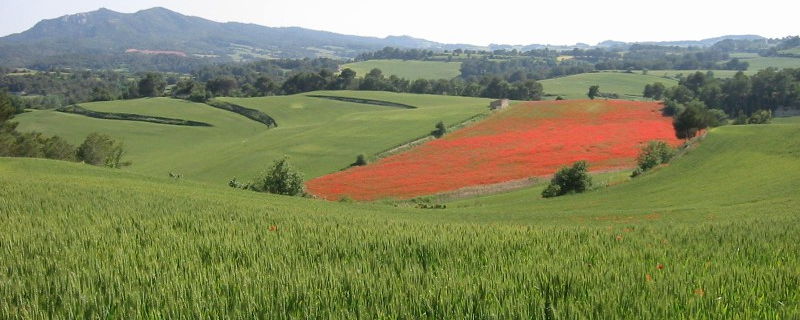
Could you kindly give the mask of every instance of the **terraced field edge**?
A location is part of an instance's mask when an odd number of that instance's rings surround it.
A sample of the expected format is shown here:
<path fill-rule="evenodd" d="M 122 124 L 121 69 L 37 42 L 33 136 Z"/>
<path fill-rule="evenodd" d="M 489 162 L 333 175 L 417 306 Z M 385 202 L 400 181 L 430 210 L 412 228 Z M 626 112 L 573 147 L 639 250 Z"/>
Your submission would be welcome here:
<path fill-rule="evenodd" d="M 227 102 L 213 100 L 205 103 L 208 105 L 220 109 L 236 113 L 241 115 L 252 120 L 259 122 L 271 128 L 277 127 L 278 125 L 276 121 L 272 117 L 257 110 L 248 108 L 238 105 Z"/>
<path fill-rule="evenodd" d="M 76 114 L 94 118 L 110 120 L 118 120 L 137 121 L 171 125 L 173 125 L 207 127 L 212 127 L 213 125 L 204 122 L 172 118 L 153 116 L 149 116 L 127 113 L 115 113 L 95 111 L 86 109 L 78 105 L 72 105 L 56 109 L 56 111 L 64 113 Z"/>

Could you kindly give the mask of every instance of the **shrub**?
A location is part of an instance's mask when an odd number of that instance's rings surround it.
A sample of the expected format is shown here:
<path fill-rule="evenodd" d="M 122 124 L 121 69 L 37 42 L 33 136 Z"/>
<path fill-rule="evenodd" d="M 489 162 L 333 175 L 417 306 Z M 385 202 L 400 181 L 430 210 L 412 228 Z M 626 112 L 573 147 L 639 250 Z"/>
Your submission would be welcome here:
<path fill-rule="evenodd" d="M 240 189 L 249 189 L 249 184 L 243 183 L 239 181 L 238 181 L 236 177 L 232 178 L 234 179 L 229 180 L 228 185 L 230 187 Z"/>
<path fill-rule="evenodd" d="M 772 118 L 772 114 L 771 110 L 759 110 L 755 112 L 747 119 L 747 124 L 766 124 L 770 123 Z"/>
<path fill-rule="evenodd" d="M 724 125 L 726 125 L 728 122 L 729 117 L 723 110 L 715 108 L 713 108 L 708 110 L 708 112 L 710 116 L 710 126 L 712 127 L 716 127 Z"/>
<path fill-rule="evenodd" d="M 435 128 L 437 128 L 431 132 L 431 136 L 432 135 L 437 138 L 439 138 L 443 136 L 446 132 L 446 127 L 442 121 L 440 121 L 436 124 Z"/>
<path fill-rule="evenodd" d="M 74 161 L 76 156 L 76 151 L 73 145 L 69 144 L 66 140 L 58 136 L 53 136 L 45 140 L 43 148 L 45 158 L 61 160 Z"/>
<path fill-rule="evenodd" d="M 360 155 L 357 155 L 355 162 L 350 165 L 351 167 L 354 166 L 363 166 L 367 164 L 367 162 L 365 156 L 362 154 L 358 154 Z"/>
<path fill-rule="evenodd" d="M 599 86 L 597 85 L 593 85 L 589 87 L 589 90 L 587 94 L 588 97 L 593 100 L 599 93 Z"/>
<path fill-rule="evenodd" d="M 549 184 L 542 193 L 542 196 L 546 198 L 558 196 L 570 193 L 579 193 L 584 192 L 591 187 L 592 181 L 588 173 L 588 165 L 586 161 L 579 161 L 574 163 L 571 167 L 565 167 L 556 172 Z"/>
<path fill-rule="evenodd" d="M 641 150 L 637 158 L 638 169 L 632 175 L 633 177 L 661 164 L 666 163 L 673 157 L 675 152 L 673 148 L 663 141 L 649 141 Z"/>
<path fill-rule="evenodd" d="M 131 164 L 130 162 L 123 162 L 122 158 L 125 152 L 122 143 L 115 140 L 107 135 L 96 133 L 91 133 L 78 148 L 76 155 L 78 160 L 94 165 L 104 165 L 113 168 L 119 168 L 123 166 L 127 166 Z"/>
<path fill-rule="evenodd" d="M 260 192 L 266 192 L 275 194 L 295 196 L 302 195 L 304 186 L 303 175 L 289 164 L 287 157 L 282 158 L 284 159 L 276 160 L 273 165 L 256 178 L 248 187 L 249 189 Z"/>

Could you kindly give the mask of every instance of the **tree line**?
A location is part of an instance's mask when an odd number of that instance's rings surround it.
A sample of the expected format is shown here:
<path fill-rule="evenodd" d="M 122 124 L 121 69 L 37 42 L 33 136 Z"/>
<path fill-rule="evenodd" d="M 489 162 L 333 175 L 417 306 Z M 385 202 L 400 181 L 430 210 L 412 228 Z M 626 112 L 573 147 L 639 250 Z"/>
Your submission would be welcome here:
<path fill-rule="evenodd" d="M 681 78 L 678 85 L 667 89 L 662 83 L 647 84 L 643 92 L 645 97 L 664 100 L 663 114 L 674 117 L 673 125 L 678 138 L 690 139 L 700 131 L 707 128 L 725 124 L 732 118 L 734 124 L 749 124 L 768 123 L 775 111 L 783 109 L 800 109 L 800 69 L 786 69 L 780 70 L 769 68 L 750 76 L 740 72 L 728 79 L 715 78 L 712 72 L 697 72 Z"/>

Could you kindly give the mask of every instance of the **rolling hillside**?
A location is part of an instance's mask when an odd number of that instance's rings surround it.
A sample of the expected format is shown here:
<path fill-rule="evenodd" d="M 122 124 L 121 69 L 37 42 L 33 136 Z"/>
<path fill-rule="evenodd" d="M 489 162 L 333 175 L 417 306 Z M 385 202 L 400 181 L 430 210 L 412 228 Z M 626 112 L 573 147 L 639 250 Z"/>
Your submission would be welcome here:
<path fill-rule="evenodd" d="M 285 154 L 310 178 L 337 171 L 348 166 L 361 153 L 369 156 L 428 134 L 438 121 L 454 124 L 487 111 L 488 99 L 372 92 L 333 91 L 260 98 L 225 98 L 221 100 L 259 110 L 275 119 L 279 126 L 272 129 L 234 113 L 216 109 L 206 105 L 165 98 L 144 99 L 80 104 L 86 109 L 107 112 L 119 112 L 175 118 L 210 123 L 212 127 L 191 127 L 129 121 L 98 119 L 52 111 L 34 111 L 22 114 L 14 119 L 20 123 L 20 130 L 60 135 L 77 145 L 90 132 L 102 132 L 124 141 L 132 166 L 126 170 L 159 176 L 176 171 L 188 179 L 223 184 L 232 178 L 248 179 Z M 315 94 L 355 97 L 409 104 L 418 108 L 407 109 L 310 97 L 306 96 Z"/>
<path fill-rule="evenodd" d="M 0 159 L 0 213 L 0 267 L 0 317 L 156 317 L 168 315 L 235 317 L 380 317 L 387 315 L 412 318 L 512 317 L 535 318 L 626 318 L 794 318 L 800 315 L 799 235 L 796 231 L 800 164 L 800 121 L 772 125 L 723 127 L 711 131 L 701 146 L 667 166 L 627 183 L 580 195 L 543 200 L 526 191 L 456 203 L 444 210 L 405 209 L 371 204 L 344 204 L 269 195 L 71 163 L 34 159 Z"/>
<path fill-rule="evenodd" d="M 553 98 L 560 96 L 565 99 L 585 99 L 590 86 L 599 84 L 601 93 L 617 93 L 621 99 L 642 99 L 643 90 L 645 85 L 657 82 L 662 82 L 668 87 L 677 84 L 677 80 L 661 77 L 661 73 L 653 72 L 643 76 L 641 73 L 607 72 L 599 72 L 595 73 L 585 73 L 550 79 L 540 81 L 548 97 Z"/>

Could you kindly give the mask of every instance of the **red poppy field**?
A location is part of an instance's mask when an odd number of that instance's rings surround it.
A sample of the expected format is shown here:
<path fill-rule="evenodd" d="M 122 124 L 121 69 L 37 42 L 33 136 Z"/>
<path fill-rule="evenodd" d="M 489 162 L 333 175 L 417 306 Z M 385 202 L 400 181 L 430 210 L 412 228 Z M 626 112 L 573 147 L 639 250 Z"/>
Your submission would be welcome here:
<path fill-rule="evenodd" d="M 493 115 L 484 121 L 449 134 L 404 153 L 385 158 L 367 166 L 357 167 L 320 177 L 306 183 L 311 193 L 330 200 L 335 200 L 346 196 L 358 200 L 372 200 L 384 198 L 404 199 L 454 190 L 470 186 L 490 184 L 531 177 L 551 175 L 559 168 L 579 160 L 588 160 L 591 172 L 635 167 L 635 158 L 642 143 L 651 140 L 663 140 L 675 145 L 681 142 L 675 138 L 670 118 L 660 115 L 660 103 L 617 100 L 566 100 L 531 102 L 517 105 Z"/>

